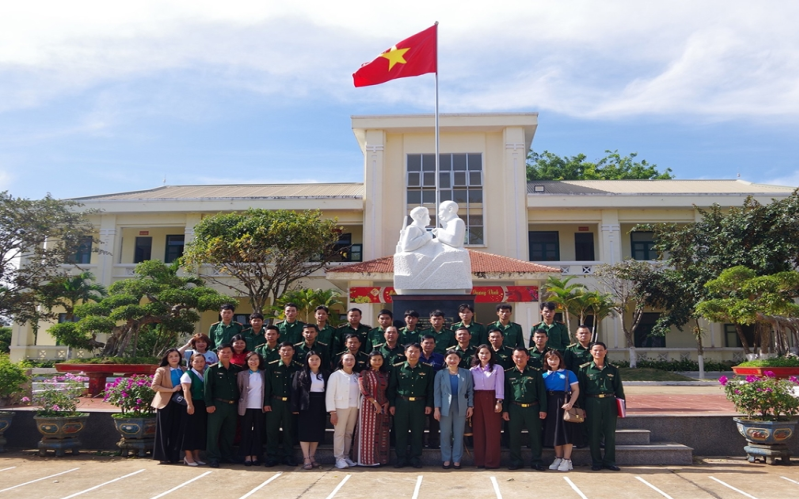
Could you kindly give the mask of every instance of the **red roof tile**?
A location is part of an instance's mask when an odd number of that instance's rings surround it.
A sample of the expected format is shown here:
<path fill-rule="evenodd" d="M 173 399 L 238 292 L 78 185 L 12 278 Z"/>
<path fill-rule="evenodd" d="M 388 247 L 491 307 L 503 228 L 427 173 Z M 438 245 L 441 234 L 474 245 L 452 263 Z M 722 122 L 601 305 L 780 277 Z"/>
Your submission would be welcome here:
<path fill-rule="evenodd" d="M 517 259 L 469 249 L 472 273 L 561 273 L 560 269 Z M 393 255 L 372 260 L 328 269 L 327 273 L 353 273 L 376 274 L 393 274 Z"/>

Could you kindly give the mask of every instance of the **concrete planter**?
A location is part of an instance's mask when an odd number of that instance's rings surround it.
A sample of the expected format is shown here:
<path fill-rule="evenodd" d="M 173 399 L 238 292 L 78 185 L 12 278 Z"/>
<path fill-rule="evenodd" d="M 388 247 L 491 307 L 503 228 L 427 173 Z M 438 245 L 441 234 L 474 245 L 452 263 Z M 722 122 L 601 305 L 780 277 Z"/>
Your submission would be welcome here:
<path fill-rule="evenodd" d="M 62 363 L 54 365 L 58 372 L 82 373 L 89 378 L 89 382 L 88 393 L 90 397 L 95 397 L 104 392 L 107 377 L 117 374 L 128 376 L 140 374 L 153 375 L 158 367 L 157 365 L 143 364 L 73 364 Z"/>
<path fill-rule="evenodd" d="M 147 452 L 152 450 L 154 446 L 154 440 L 156 429 L 156 419 L 154 415 L 147 417 L 112 417 L 115 426 L 121 435 L 121 439 L 117 444 L 123 456 L 128 456 L 132 450 L 136 453 L 138 457 L 145 457 Z"/>
<path fill-rule="evenodd" d="M 15 414 L 14 412 L 0 412 L 0 453 L 5 452 L 5 448 L 4 447 L 7 442 L 3 435 L 6 430 L 10 427 L 12 420 Z"/>
<path fill-rule="evenodd" d="M 58 458 L 64 456 L 65 451 L 69 450 L 74 454 L 78 454 L 81 443 L 77 435 L 84 429 L 89 414 L 82 414 L 75 416 L 60 417 L 46 416 L 34 416 L 37 428 L 39 432 L 43 437 L 38 444 L 39 456 L 46 456 L 47 450 L 53 450 Z"/>
<path fill-rule="evenodd" d="M 748 445 L 744 447 L 750 463 L 761 459 L 768 464 L 776 464 L 778 458 L 782 464 L 789 464 L 791 453 L 787 443 L 794 434 L 798 420 L 778 421 L 771 421 L 753 420 L 742 418 L 734 418 L 738 431 L 746 440 Z"/>
<path fill-rule="evenodd" d="M 765 372 L 768 371 L 774 373 L 774 377 L 781 379 L 786 379 L 792 376 L 799 376 L 799 367 L 747 367 L 733 366 L 732 369 L 735 374 L 744 376 L 749 375 L 765 376 Z"/>

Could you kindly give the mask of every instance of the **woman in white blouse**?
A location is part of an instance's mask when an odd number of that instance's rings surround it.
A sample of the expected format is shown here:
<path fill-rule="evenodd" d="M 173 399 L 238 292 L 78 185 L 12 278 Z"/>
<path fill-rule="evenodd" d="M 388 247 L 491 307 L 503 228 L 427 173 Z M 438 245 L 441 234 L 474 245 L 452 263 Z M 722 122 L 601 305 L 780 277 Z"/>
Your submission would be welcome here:
<path fill-rule="evenodd" d="M 500 365 L 496 363 L 496 358 L 491 348 L 485 344 L 478 347 L 470 370 L 472 374 L 474 383 L 474 412 L 473 425 L 474 463 L 479 468 L 494 469 L 500 466 L 500 443 L 504 394 L 504 371 Z"/>
<path fill-rule="evenodd" d="M 183 434 L 180 448 L 185 452 L 184 462 L 188 467 L 206 464 L 199 460 L 200 452 L 206 450 L 207 432 L 207 416 L 204 398 L 204 373 L 206 362 L 203 353 L 196 353 L 191 356 L 190 363 L 191 368 L 183 374 L 180 380 L 186 402 L 187 402 L 185 422 L 182 428 Z"/>
<path fill-rule="evenodd" d="M 335 466 L 340 469 L 356 465 L 349 457 L 352 444 L 354 428 L 358 418 L 360 390 L 358 382 L 359 376 L 353 370 L 355 363 L 355 357 L 349 353 L 345 353 L 341 359 L 342 368 L 334 372 L 329 379 L 326 396 L 326 407 L 334 428 L 334 456 L 336 460 Z"/>
<path fill-rule="evenodd" d="M 263 368 L 264 361 L 260 354 L 251 351 L 246 358 L 247 369 L 240 371 L 237 376 L 237 382 L 240 393 L 240 398 L 238 404 L 238 413 L 240 417 L 241 439 L 239 454 L 243 457 L 245 466 L 259 465 L 263 447 L 265 426 L 264 407 L 264 398 L 265 372 Z"/>
<path fill-rule="evenodd" d="M 322 361 L 321 354 L 311 349 L 305 355 L 303 369 L 294 373 L 292 380 L 292 393 L 291 398 L 292 412 L 297 415 L 297 433 L 304 459 L 303 469 L 309 470 L 320 466 L 315 459 L 315 455 L 319 442 L 324 440 L 326 424 L 326 408 L 325 391 L 329 376 L 329 372 L 322 368 Z"/>

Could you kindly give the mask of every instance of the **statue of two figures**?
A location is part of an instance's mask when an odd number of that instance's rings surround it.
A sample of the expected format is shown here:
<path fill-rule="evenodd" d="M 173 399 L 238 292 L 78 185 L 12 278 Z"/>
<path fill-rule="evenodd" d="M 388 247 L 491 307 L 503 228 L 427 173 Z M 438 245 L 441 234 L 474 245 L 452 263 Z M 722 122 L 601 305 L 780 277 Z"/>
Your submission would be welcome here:
<path fill-rule="evenodd" d="M 469 253 L 464 247 L 466 228 L 463 220 L 458 217 L 458 204 L 452 201 L 443 201 L 439 207 L 438 217 L 441 227 L 428 231 L 426 227 L 431 222 L 427 207 L 416 207 L 411 212 L 412 223 L 401 230 L 394 258 L 394 288 L 398 294 L 469 294 L 472 289 L 472 277 Z"/>

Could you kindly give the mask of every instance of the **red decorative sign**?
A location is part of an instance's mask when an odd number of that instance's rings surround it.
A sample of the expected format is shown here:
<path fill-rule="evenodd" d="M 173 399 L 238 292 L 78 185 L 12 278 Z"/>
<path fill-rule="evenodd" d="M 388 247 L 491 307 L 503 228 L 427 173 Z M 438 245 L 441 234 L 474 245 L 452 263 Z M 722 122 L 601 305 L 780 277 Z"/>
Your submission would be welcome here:
<path fill-rule="evenodd" d="M 475 296 L 475 302 L 480 303 L 495 303 L 510 302 L 514 303 L 539 301 L 538 286 L 475 286 L 472 291 Z M 394 288 L 390 286 L 386 287 L 375 286 L 373 287 L 349 287 L 349 298 L 352 303 L 392 303 L 392 296 L 396 294 Z"/>

